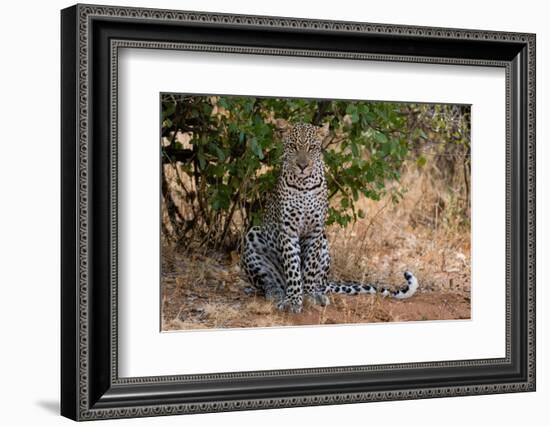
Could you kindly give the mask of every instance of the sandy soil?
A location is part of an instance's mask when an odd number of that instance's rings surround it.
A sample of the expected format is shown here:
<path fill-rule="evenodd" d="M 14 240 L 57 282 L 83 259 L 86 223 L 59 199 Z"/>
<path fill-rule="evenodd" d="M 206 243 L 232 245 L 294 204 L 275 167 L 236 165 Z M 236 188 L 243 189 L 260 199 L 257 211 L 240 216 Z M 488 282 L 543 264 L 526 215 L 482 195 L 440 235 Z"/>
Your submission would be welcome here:
<path fill-rule="evenodd" d="M 293 314 L 279 311 L 261 295 L 254 293 L 242 276 L 235 256 L 187 254 L 172 252 L 170 256 L 165 256 L 162 281 L 162 331 L 208 328 L 230 328 L 287 326 L 402 321 L 414 321 L 464 319 L 470 318 L 470 296 L 469 287 L 461 286 L 452 286 L 453 281 L 460 279 L 446 276 L 449 286 L 431 284 L 420 288 L 412 298 L 404 300 L 396 300 L 369 295 L 351 296 L 331 295 L 331 303 L 328 307 L 306 304 L 301 314 Z"/>

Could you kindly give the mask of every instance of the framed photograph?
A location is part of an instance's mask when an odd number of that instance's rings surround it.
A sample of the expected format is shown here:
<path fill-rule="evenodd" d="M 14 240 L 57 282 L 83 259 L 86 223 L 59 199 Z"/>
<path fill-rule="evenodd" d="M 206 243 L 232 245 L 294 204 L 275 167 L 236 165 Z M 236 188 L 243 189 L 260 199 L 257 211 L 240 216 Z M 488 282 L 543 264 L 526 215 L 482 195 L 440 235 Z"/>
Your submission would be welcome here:
<path fill-rule="evenodd" d="M 61 414 L 75 420 L 118 418 L 530 391 L 535 391 L 535 38 L 533 34 L 84 5 L 77 5 L 61 11 L 62 85 L 62 306 Z"/>

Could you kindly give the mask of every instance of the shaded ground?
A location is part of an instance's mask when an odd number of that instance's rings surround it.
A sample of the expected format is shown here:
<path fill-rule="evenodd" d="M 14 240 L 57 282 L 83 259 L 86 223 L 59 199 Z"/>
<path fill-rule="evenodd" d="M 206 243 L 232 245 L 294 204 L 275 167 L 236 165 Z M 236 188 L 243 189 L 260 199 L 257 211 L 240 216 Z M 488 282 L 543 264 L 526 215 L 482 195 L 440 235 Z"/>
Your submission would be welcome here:
<path fill-rule="evenodd" d="M 367 295 L 355 296 L 331 295 L 331 305 L 324 307 L 306 304 L 302 314 L 291 314 L 279 311 L 261 296 L 249 291 L 250 287 L 247 282 L 242 279 L 236 258 L 223 258 L 222 256 L 173 253 L 165 257 L 163 266 L 162 291 L 163 316 L 162 331 L 175 330 L 209 328 L 227 328 L 356 323 L 375 322 L 462 319 L 470 318 L 470 293 L 462 288 L 440 288 L 435 291 L 429 288 L 421 288 L 417 294 L 409 299 L 401 301 Z"/>

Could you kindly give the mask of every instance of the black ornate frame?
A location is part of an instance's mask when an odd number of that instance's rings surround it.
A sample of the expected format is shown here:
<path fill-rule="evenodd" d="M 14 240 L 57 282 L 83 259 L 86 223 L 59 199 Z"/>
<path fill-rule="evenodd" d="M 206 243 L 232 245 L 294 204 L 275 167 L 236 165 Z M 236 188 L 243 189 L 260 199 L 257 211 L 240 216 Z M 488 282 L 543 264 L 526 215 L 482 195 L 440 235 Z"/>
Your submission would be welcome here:
<path fill-rule="evenodd" d="M 528 34 L 313 20 L 81 5 L 62 10 L 62 153 L 62 304 L 61 414 L 75 420 L 147 416 L 390 400 L 527 391 L 535 391 L 535 35 Z M 120 47 L 193 50 L 371 60 L 436 63 L 501 67 L 506 70 L 507 135 L 506 140 L 506 290 L 506 354 L 505 358 L 389 365 L 336 367 L 180 376 L 118 378 L 117 356 L 117 60 Z"/>

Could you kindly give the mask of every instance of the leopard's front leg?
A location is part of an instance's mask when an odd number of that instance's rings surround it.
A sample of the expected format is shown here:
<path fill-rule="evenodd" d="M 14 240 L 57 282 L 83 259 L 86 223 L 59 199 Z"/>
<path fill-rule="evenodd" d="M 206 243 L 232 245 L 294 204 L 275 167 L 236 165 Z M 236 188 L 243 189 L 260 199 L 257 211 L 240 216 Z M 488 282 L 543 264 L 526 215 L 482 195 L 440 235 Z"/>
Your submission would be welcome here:
<path fill-rule="evenodd" d="M 326 282 L 328 270 L 330 265 L 330 258 L 328 254 L 328 242 L 323 232 L 313 235 L 305 239 L 301 246 L 301 258 L 302 262 L 301 266 L 302 274 L 304 297 L 316 304 L 323 306 L 329 305 L 330 301 L 326 295 L 318 291 L 318 288 Z"/>
<path fill-rule="evenodd" d="M 285 296 L 284 300 L 278 305 L 279 309 L 288 309 L 294 313 L 302 312 L 303 298 L 302 277 L 299 239 L 297 235 L 289 234 L 285 232 L 281 232 L 279 238 L 279 247 L 286 281 Z"/>

